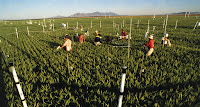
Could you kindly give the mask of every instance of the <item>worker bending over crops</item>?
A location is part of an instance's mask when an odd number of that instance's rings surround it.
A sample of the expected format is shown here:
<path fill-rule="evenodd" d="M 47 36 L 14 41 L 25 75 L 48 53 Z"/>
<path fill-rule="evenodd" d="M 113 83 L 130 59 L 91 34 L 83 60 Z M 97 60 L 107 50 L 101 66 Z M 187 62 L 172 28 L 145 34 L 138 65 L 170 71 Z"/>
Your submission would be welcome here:
<path fill-rule="evenodd" d="M 122 35 L 121 35 L 123 39 L 124 41 L 125 39 L 127 34 L 126 33 L 122 28 Z"/>
<path fill-rule="evenodd" d="M 109 42 L 113 42 L 114 41 L 112 36 L 108 36 L 107 35 L 106 40 L 107 45 Z"/>
<path fill-rule="evenodd" d="M 83 34 L 80 34 L 79 39 L 79 43 L 83 43 L 83 40 L 85 43 L 85 38 L 84 38 Z"/>
<path fill-rule="evenodd" d="M 65 36 L 65 42 L 60 48 L 60 49 L 64 47 L 65 47 L 66 52 L 67 51 L 71 51 L 72 50 L 71 45 L 71 41 L 68 36 Z"/>
<path fill-rule="evenodd" d="M 83 31 L 83 26 L 81 24 L 80 27 L 81 31 Z"/>
<path fill-rule="evenodd" d="M 147 38 L 149 38 L 149 42 L 145 45 L 143 46 L 147 46 L 149 50 L 147 51 L 146 56 L 149 56 L 153 53 L 154 49 L 153 50 L 154 46 L 153 34 L 152 34 Z"/>
<path fill-rule="evenodd" d="M 165 37 L 162 38 L 162 43 L 160 44 L 163 44 L 165 46 L 171 46 L 171 43 L 169 39 L 168 38 L 168 34 L 165 34 Z"/>
<path fill-rule="evenodd" d="M 100 35 L 98 32 L 99 31 L 95 31 L 96 37 L 95 35 L 95 40 L 94 44 L 97 45 L 101 45 L 102 41 L 101 33 Z"/>
<path fill-rule="evenodd" d="M 75 40 L 73 41 L 78 41 L 79 40 L 78 33 L 74 34 L 73 39 Z"/>

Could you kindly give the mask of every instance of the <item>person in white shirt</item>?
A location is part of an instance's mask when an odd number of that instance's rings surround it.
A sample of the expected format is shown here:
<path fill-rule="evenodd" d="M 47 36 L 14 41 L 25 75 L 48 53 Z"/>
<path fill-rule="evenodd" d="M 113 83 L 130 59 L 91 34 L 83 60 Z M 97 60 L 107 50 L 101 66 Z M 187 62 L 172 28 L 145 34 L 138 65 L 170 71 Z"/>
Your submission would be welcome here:
<path fill-rule="evenodd" d="M 60 49 L 64 47 L 65 47 L 66 52 L 67 51 L 71 51 L 72 50 L 71 45 L 71 41 L 68 36 L 65 36 L 65 42 L 60 48 Z"/>

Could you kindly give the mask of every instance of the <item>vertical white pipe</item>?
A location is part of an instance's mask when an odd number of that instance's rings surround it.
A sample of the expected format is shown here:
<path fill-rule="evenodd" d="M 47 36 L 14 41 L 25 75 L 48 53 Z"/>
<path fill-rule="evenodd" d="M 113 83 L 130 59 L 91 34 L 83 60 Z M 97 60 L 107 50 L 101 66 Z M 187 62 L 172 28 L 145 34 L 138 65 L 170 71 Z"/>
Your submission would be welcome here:
<path fill-rule="evenodd" d="M 164 19 L 163 28 L 164 30 L 165 25 L 165 21 Z"/>
<path fill-rule="evenodd" d="M 18 39 L 18 35 L 17 28 L 15 28 L 16 30 L 16 34 Z"/>
<path fill-rule="evenodd" d="M 44 26 L 45 25 L 41 25 L 43 26 L 43 33 L 45 33 Z"/>
<path fill-rule="evenodd" d="M 53 25 L 53 31 L 55 31 L 54 28 L 54 22 Z"/>
<path fill-rule="evenodd" d="M 122 105 L 123 95 L 120 95 L 118 99 L 118 107 L 122 107 Z"/>
<path fill-rule="evenodd" d="M 187 15 L 187 11 L 185 14 L 185 19 Z"/>
<path fill-rule="evenodd" d="M 100 29 L 101 27 L 101 20 L 100 22 Z"/>
<path fill-rule="evenodd" d="M 121 80 L 120 88 L 120 92 L 123 93 L 124 91 L 125 82 L 126 74 L 124 73 L 122 73 Z"/>
<path fill-rule="evenodd" d="M 92 27 L 92 20 L 91 22 L 91 29 Z"/>
<path fill-rule="evenodd" d="M 29 28 L 27 26 L 27 31 L 29 36 L 30 35 L 29 32 Z"/>
<path fill-rule="evenodd" d="M 190 13 L 189 11 L 188 16 L 189 18 Z"/>
<path fill-rule="evenodd" d="M 124 19 L 123 21 L 123 28 L 124 26 Z"/>
<path fill-rule="evenodd" d="M 176 21 L 175 30 L 177 28 L 178 20 Z"/>
<path fill-rule="evenodd" d="M 119 31 L 119 23 L 118 25 L 118 33 Z"/>
<path fill-rule="evenodd" d="M 132 17 L 130 20 L 130 34 L 128 36 L 128 59 L 130 55 L 130 43 L 131 35 L 132 31 L 131 33 L 132 29 Z"/>
<path fill-rule="evenodd" d="M 139 18 L 138 20 L 137 29 L 139 26 Z"/>
<path fill-rule="evenodd" d="M 165 30 L 164 34 L 166 34 L 167 25 L 168 19 L 168 14 L 166 18 Z"/>
<path fill-rule="evenodd" d="M 25 99 L 23 102 L 22 100 L 22 103 L 24 107 L 28 107 Z"/>
<path fill-rule="evenodd" d="M 147 31 L 149 34 L 149 21 L 148 19 L 148 24 Z"/>

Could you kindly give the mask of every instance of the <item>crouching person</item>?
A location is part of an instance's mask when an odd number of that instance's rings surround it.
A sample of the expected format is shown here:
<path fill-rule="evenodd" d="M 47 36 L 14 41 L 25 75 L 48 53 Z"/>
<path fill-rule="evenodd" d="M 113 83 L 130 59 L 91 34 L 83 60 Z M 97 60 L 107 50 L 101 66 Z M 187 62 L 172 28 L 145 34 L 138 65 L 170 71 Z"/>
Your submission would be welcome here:
<path fill-rule="evenodd" d="M 171 46 L 171 44 L 170 40 L 166 37 L 164 37 L 162 41 L 162 44 L 165 46 Z"/>
<path fill-rule="evenodd" d="M 102 37 L 101 36 L 98 32 L 99 31 L 95 31 L 96 35 L 95 38 L 95 42 L 94 43 L 97 47 L 97 45 L 101 45 L 102 41 Z"/>
<path fill-rule="evenodd" d="M 60 49 L 64 47 L 65 47 L 66 52 L 67 51 L 71 51 L 72 50 L 71 45 L 71 41 L 68 36 L 65 36 L 65 42 L 60 48 Z"/>

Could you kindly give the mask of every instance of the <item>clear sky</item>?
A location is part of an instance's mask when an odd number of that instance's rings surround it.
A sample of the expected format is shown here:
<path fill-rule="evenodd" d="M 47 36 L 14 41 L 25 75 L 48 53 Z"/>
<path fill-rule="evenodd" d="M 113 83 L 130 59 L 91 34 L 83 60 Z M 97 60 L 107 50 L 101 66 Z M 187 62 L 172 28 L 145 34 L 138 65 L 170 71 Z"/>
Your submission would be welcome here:
<path fill-rule="evenodd" d="M 69 16 L 75 13 L 87 13 L 99 11 L 100 12 L 112 12 L 116 13 L 120 15 L 147 15 L 160 14 L 164 14 L 178 12 L 190 11 L 193 12 L 200 12 L 200 0 L 0 0 L 0 20 L 11 19 L 20 19 L 41 18 L 46 18 L 60 15 L 63 16 Z"/>

